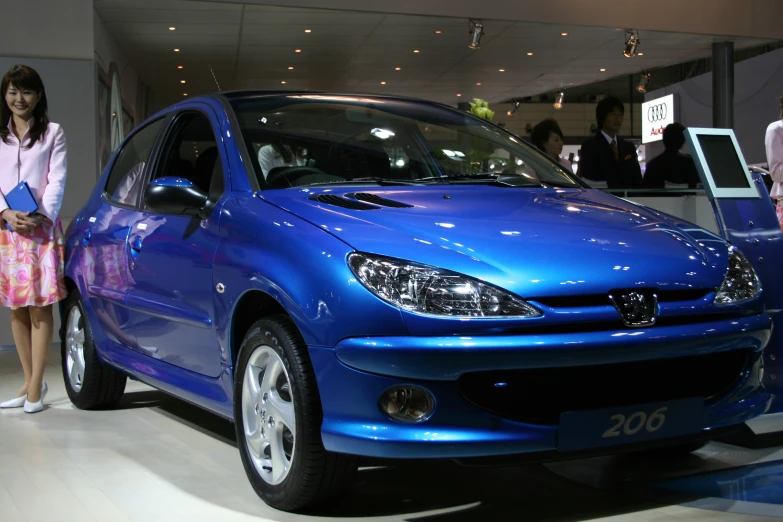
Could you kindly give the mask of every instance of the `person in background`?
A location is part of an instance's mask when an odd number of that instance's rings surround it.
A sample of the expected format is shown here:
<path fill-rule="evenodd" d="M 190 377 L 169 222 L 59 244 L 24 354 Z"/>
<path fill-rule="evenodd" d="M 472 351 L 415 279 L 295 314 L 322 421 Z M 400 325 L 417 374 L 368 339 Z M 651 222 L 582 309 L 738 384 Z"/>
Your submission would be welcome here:
<path fill-rule="evenodd" d="M 765 144 L 766 154 L 770 177 L 772 178 L 773 184 L 770 193 L 771 198 L 777 201 L 776 210 L 779 223 L 783 230 L 783 95 L 779 100 L 780 119 L 770 124 L 767 128 L 765 138 Z"/>
<path fill-rule="evenodd" d="M 553 159 L 568 169 L 572 170 L 571 162 L 567 159 L 560 157 L 564 143 L 564 136 L 557 122 L 553 119 L 545 119 L 537 124 L 532 130 L 531 136 L 531 140 L 534 145 Z"/>
<path fill-rule="evenodd" d="M 675 122 L 665 128 L 663 134 L 663 140 L 665 151 L 651 160 L 647 166 L 643 182 L 644 188 L 665 188 L 665 182 L 679 184 L 687 184 L 690 189 L 696 188 L 700 180 L 694 161 L 690 155 L 683 154 L 679 151 L 685 143 L 685 128 L 682 124 Z"/>
<path fill-rule="evenodd" d="M 589 180 L 607 182 L 608 188 L 642 188 L 642 176 L 635 146 L 630 142 L 620 137 L 619 132 L 624 120 L 624 105 L 620 100 L 614 97 L 606 97 L 599 102 L 596 107 L 596 117 L 598 128 L 596 135 L 583 143 L 579 156 L 579 175 Z"/>
<path fill-rule="evenodd" d="M 261 147 L 258 152 L 258 162 L 265 180 L 272 168 L 287 166 L 307 166 L 307 151 L 300 147 L 275 142 Z"/>
<path fill-rule="evenodd" d="M 64 277 L 64 246 L 62 226 L 58 217 L 63 199 L 67 168 L 65 136 L 60 125 L 49 121 L 47 100 L 43 82 L 36 71 L 26 66 L 16 65 L 7 72 L 0 83 L 5 102 L 0 105 L 0 236 L 0 305 L 11 309 L 11 329 L 24 373 L 24 383 L 17 396 L 0 404 L 1 408 L 23 408 L 26 413 L 42 412 L 47 388 L 43 375 L 53 336 L 53 304 L 65 298 L 67 293 Z M 39 206 L 39 212 L 32 215 L 11 209 L 2 195 L 8 193 L 22 181 L 27 182 Z"/>

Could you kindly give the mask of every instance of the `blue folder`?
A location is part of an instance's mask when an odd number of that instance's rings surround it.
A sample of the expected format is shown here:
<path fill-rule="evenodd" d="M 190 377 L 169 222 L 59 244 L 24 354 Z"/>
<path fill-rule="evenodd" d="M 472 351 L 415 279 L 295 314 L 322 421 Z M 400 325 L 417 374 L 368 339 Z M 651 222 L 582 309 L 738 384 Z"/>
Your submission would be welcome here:
<path fill-rule="evenodd" d="M 39 206 L 27 182 L 22 181 L 13 189 L 4 195 L 6 202 L 11 210 L 12 210 L 34 214 L 39 210 Z M 11 230 L 10 226 L 6 221 L 6 227 Z"/>

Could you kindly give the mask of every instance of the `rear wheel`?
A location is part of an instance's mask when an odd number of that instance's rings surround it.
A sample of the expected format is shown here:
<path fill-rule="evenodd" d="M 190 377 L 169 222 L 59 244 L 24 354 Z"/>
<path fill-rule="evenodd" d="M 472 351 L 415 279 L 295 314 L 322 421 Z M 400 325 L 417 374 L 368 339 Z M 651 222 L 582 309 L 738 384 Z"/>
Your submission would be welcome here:
<path fill-rule="evenodd" d="M 62 370 L 66 389 L 71 402 L 80 409 L 102 409 L 114 407 L 123 396 L 127 379 L 125 375 L 112 368 L 101 363 L 94 344 L 91 327 L 85 313 L 79 292 L 74 288 L 66 299 L 63 315 L 65 322 L 61 331 L 61 356 Z"/>
<path fill-rule="evenodd" d="M 314 374 L 306 346 L 294 324 L 287 316 L 280 315 L 256 321 L 244 339 L 236 369 L 234 401 L 237 441 L 244 468 L 255 491 L 269 506 L 286 511 L 297 511 L 311 506 L 333 495 L 351 484 L 357 469 L 358 458 L 328 452 L 324 449 L 320 435 L 322 411 Z"/>

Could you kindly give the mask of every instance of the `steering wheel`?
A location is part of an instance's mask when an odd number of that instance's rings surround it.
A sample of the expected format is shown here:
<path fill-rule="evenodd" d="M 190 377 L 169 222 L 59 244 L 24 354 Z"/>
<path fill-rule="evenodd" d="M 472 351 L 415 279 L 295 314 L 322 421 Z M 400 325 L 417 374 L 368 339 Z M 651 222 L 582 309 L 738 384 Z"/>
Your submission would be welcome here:
<path fill-rule="evenodd" d="M 277 167 L 270 170 L 266 179 L 266 182 L 271 185 L 279 185 L 278 181 L 285 180 L 289 186 L 293 187 L 295 180 L 308 175 L 328 175 L 317 168 L 305 166 L 292 166 L 290 167 Z"/>

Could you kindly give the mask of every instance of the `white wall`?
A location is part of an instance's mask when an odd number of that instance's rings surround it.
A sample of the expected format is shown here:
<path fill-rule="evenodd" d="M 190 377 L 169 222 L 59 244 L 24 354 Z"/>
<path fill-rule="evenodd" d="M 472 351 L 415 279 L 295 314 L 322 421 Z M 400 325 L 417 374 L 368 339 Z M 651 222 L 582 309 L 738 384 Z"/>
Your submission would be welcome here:
<path fill-rule="evenodd" d="M 112 63 L 116 64 L 120 79 L 120 88 L 123 101 L 131 108 L 137 123 L 144 115 L 140 114 L 141 108 L 136 106 L 140 78 L 112 36 L 107 29 L 97 10 L 93 12 L 94 60 L 108 73 Z"/>
<path fill-rule="evenodd" d="M 93 52 L 92 31 L 93 0 L 36 0 L 34 1 L 3 1 L 0 5 L 0 15 L 3 21 L 0 33 L 0 54 L 4 56 L 57 58 L 66 59 L 92 59 Z"/>
<path fill-rule="evenodd" d="M 783 48 L 735 64 L 734 79 L 734 130 L 747 163 L 762 163 L 766 161 L 764 142 L 765 131 L 769 123 L 779 119 L 779 108 L 778 99 L 783 93 Z M 645 99 L 650 100 L 676 92 L 680 106 L 680 122 L 687 127 L 712 127 L 712 74 L 708 73 L 646 94 Z M 662 150 L 662 145 L 657 145 L 655 149 Z"/>

